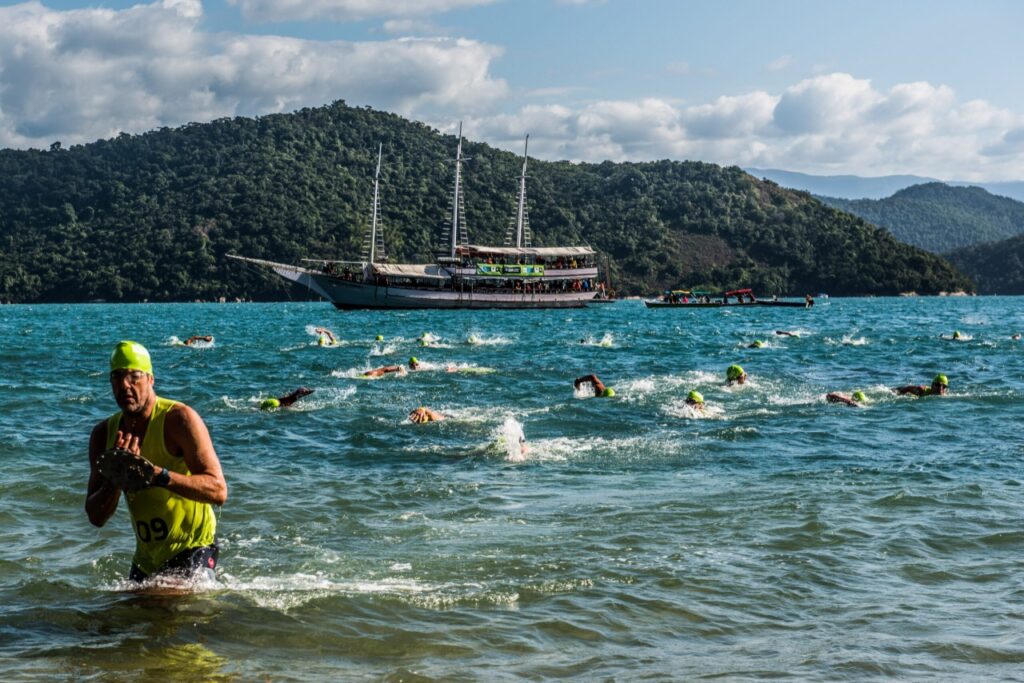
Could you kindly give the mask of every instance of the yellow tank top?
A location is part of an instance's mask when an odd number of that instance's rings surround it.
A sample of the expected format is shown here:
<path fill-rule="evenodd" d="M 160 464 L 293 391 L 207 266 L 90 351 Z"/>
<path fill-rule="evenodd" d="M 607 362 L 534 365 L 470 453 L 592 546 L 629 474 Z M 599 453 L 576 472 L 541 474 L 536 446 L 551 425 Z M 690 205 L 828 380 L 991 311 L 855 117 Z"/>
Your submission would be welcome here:
<path fill-rule="evenodd" d="M 161 487 L 153 487 L 133 493 L 125 493 L 136 536 L 136 548 L 133 563 L 148 575 L 158 571 L 162 564 L 184 550 L 213 544 L 215 539 L 216 521 L 211 504 L 189 500 Z M 158 467 L 162 467 L 189 477 L 190 472 L 183 458 L 173 456 L 167 449 L 164 436 L 165 417 L 179 402 L 158 397 L 141 446 L 141 455 Z M 117 412 L 108 419 L 106 448 L 114 446 L 122 414 Z"/>

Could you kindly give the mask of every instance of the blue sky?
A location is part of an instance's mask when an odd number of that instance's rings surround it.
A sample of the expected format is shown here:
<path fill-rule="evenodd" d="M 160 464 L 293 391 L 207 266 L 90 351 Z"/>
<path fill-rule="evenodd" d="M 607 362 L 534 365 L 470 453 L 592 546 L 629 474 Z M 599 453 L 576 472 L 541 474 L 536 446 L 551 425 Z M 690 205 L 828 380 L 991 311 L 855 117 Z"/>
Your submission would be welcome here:
<path fill-rule="evenodd" d="M 0 5 L 0 146 L 46 148 L 54 139 L 69 144 L 225 116 L 266 114 L 339 100 L 393 111 L 451 132 L 461 119 L 468 137 L 518 151 L 523 135 L 531 133 L 531 154 L 546 159 L 599 160 L 688 159 L 816 173 L 874 175 L 906 173 L 961 180 L 1024 180 L 1024 90 L 1021 86 L 1024 3 L 1006 1 L 952 2 L 801 1 L 531 0 L 155 0 L 150 2 L 52 0 Z"/>

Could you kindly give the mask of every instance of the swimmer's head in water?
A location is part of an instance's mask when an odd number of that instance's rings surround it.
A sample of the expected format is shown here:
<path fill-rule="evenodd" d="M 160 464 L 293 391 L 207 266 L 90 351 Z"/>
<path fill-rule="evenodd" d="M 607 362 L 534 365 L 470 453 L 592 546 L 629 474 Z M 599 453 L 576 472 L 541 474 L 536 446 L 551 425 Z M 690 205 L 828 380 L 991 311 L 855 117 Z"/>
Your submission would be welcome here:
<path fill-rule="evenodd" d="M 857 391 L 853 392 L 852 396 L 852 400 L 859 402 L 866 402 L 867 398 L 863 391 Z"/>
<path fill-rule="evenodd" d="M 955 339 L 959 339 L 961 336 L 961 334 L 959 330 L 955 330 L 952 336 Z"/>
<path fill-rule="evenodd" d="M 615 390 L 609 387 L 607 387 L 601 392 L 600 397 L 615 397 Z"/>
<path fill-rule="evenodd" d="M 383 335 L 377 335 L 375 339 L 375 341 L 383 341 L 384 339 Z"/>
<path fill-rule="evenodd" d="M 762 348 L 764 344 L 761 340 L 756 340 L 752 343 L 751 347 L 754 348 Z"/>
<path fill-rule="evenodd" d="M 415 369 L 418 367 L 419 363 L 418 359 L 415 357 L 411 357 L 408 364 L 410 368 Z"/>
<path fill-rule="evenodd" d="M 262 401 L 260 405 L 260 410 L 267 411 L 276 409 L 280 407 L 280 401 L 276 398 L 267 398 Z"/>
<path fill-rule="evenodd" d="M 703 405 L 705 402 L 703 395 L 699 392 L 695 390 L 689 391 L 686 401 L 687 403 L 692 404 Z"/>
<path fill-rule="evenodd" d="M 153 369 L 150 354 L 146 348 L 137 342 L 127 340 L 119 342 L 112 352 L 110 359 L 110 371 L 127 370 L 138 370 L 153 375 Z"/>
<path fill-rule="evenodd" d="M 946 375 L 940 373 L 936 375 L 932 382 L 932 389 L 941 392 L 947 390 L 949 385 L 949 381 Z"/>
<path fill-rule="evenodd" d="M 737 365 L 730 365 L 726 371 L 726 377 L 728 382 L 741 381 L 745 378 L 746 374 L 741 366 Z"/>

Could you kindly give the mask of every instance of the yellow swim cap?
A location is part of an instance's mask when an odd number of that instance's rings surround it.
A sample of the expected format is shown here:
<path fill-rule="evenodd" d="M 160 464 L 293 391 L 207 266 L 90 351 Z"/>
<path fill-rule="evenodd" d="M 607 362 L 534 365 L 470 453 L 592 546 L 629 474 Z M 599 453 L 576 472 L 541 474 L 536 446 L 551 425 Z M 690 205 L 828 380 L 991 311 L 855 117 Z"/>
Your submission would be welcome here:
<path fill-rule="evenodd" d="M 601 394 L 601 397 L 615 397 L 615 390 L 609 387 L 606 387 Z"/>
<path fill-rule="evenodd" d="M 728 381 L 734 381 L 739 379 L 745 373 L 742 367 L 738 365 L 730 365 L 726 371 L 726 376 Z"/>
<path fill-rule="evenodd" d="M 377 335 L 375 340 L 378 341 L 383 341 L 384 339 L 383 335 Z"/>
<path fill-rule="evenodd" d="M 852 395 L 852 400 L 859 402 L 866 402 L 867 398 L 863 391 L 855 391 Z"/>
<path fill-rule="evenodd" d="M 153 374 L 151 359 L 148 350 L 139 343 L 132 341 L 122 341 L 117 344 L 110 357 L 110 370 L 139 370 L 151 375 Z"/>
<path fill-rule="evenodd" d="M 272 410 L 280 407 L 280 401 L 276 398 L 267 398 L 262 401 L 260 405 L 260 410 Z"/>
<path fill-rule="evenodd" d="M 694 403 L 704 404 L 705 400 L 701 393 L 695 390 L 689 392 L 688 396 L 688 400 Z"/>
<path fill-rule="evenodd" d="M 933 384 L 937 384 L 948 387 L 949 381 L 946 375 L 942 374 L 938 374 L 933 380 Z"/>

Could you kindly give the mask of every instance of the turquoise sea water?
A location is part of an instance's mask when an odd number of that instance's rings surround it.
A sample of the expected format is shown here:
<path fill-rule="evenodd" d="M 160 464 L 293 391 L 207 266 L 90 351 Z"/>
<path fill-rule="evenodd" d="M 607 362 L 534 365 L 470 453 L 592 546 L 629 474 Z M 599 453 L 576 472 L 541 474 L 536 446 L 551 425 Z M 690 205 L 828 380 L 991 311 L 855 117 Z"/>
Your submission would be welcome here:
<path fill-rule="evenodd" d="M 1024 325 L 1019 298 L 832 299 L 811 309 L 649 310 L 633 300 L 579 311 L 339 313 L 326 304 L 0 306 L 0 679 L 167 680 L 656 680 L 794 678 L 806 680 L 919 679 L 1024 680 L 1024 409 L 1024 342 L 1010 340 Z M 83 511 L 89 429 L 116 409 L 106 380 L 109 349 L 120 338 L 134 338 L 152 349 L 159 393 L 193 405 L 209 425 L 229 483 L 230 501 L 218 512 L 222 551 L 217 586 L 186 597 L 140 596 L 124 591 L 133 542 L 125 504 L 102 530 L 90 526 Z M 927 381 L 940 370 L 951 378 L 950 396 L 920 399 L 895 397 L 886 387 Z M 317 390 L 290 410 L 261 414 L 258 400 L 304 385 Z M 571 380 L 593 371 L 617 391 L 614 399 L 577 398 Z M 415 354 L 427 369 L 372 381 L 355 378 L 365 368 L 406 361 Z M 824 403 L 826 391 L 866 391 L 870 405 L 856 409 Z M 448 415 L 443 423 L 412 425 L 405 415 L 420 404 Z M 738 361 L 752 378 L 741 388 L 724 387 L 724 367 Z M 689 389 L 699 389 L 710 403 L 707 416 L 695 416 L 682 402 Z M 342 345 L 320 348 L 311 330 L 321 324 L 335 331 Z M 195 333 L 216 336 L 206 348 L 182 348 L 170 343 Z M 416 340 L 425 331 L 440 337 L 437 347 L 420 347 Z M 530 450 L 522 457 L 515 444 L 521 429 Z M 744 348 L 756 338 L 769 341 L 763 349 Z M 939 340 L 957 329 L 961 341 Z"/>

